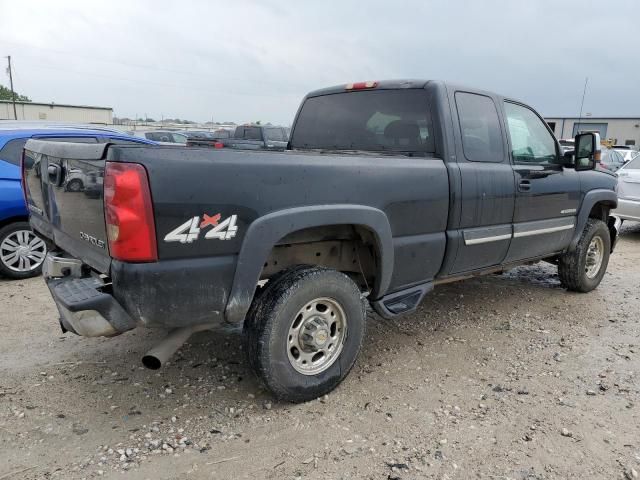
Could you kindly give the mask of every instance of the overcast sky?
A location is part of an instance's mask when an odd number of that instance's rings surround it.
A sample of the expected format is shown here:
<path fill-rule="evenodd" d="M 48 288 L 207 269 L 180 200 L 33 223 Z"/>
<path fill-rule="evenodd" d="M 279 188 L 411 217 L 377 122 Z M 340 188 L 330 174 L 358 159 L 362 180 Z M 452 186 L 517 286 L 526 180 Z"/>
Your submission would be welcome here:
<path fill-rule="evenodd" d="M 256 121 L 289 124 L 303 95 L 310 90 L 353 81 L 398 78 L 441 79 L 483 88 L 524 100 L 547 116 L 578 115 L 585 77 L 590 77 L 584 111 L 603 116 L 640 115 L 640 0 L 589 1 L 585 0 L 426 1 L 328 0 L 306 1 L 169 1 L 0 0 L 0 56 L 12 55 L 16 90 L 35 101 L 110 106 L 116 116 L 180 117 L 199 121 Z M 1 68 L 0 83 L 8 85 L 8 79 Z"/>

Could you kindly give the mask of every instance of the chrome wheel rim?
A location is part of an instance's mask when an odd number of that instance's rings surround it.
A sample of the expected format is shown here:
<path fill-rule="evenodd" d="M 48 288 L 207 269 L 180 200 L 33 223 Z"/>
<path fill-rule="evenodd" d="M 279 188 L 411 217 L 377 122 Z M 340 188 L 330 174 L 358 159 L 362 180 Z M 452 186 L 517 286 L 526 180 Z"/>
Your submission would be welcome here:
<path fill-rule="evenodd" d="M 17 230 L 4 238 L 0 244 L 0 258 L 3 264 L 11 271 L 23 273 L 30 272 L 36 269 L 43 263 L 46 253 L 46 246 L 43 240 L 38 237 L 30 230 Z"/>
<path fill-rule="evenodd" d="M 305 375 L 316 375 L 327 370 L 337 359 L 342 351 L 347 332 L 347 319 L 343 309 L 337 301 L 331 298 L 321 297 L 313 300 L 305 304 L 298 312 L 290 324 L 287 340 L 287 351 L 289 360 L 293 368 L 298 372 Z"/>
<path fill-rule="evenodd" d="M 585 265 L 585 270 L 587 278 L 592 278 L 596 277 L 600 270 L 604 256 L 604 242 L 600 236 L 594 236 L 588 247 Z"/>

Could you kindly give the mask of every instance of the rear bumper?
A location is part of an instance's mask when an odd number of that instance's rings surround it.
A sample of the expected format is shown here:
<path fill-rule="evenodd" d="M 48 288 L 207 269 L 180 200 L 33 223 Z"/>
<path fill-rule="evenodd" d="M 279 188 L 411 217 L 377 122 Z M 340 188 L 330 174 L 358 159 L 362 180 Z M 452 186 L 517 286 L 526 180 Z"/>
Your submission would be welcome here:
<path fill-rule="evenodd" d="M 43 266 L 43 275 L 59 311 L 63 329 L 85 336 L 112 336 L 139 326 L 167 328 L 171 329 L 199 325 L 213 325 L 222 323 L 236 264 L 236 256 L 173 260 L 142 264 L 136 264 L 111 261 L 111 277 L 97 274 L 79 260 L 60 252 L 49 252 Z"/>
<path fill-rule="evenodd" d="M 60 314 L 60 322 L 63 329 L 84 336 L 112 336 L 135 327 L 136 323 L 109 292 L 109 285 L 102 278 L 95 276 L 82 277 L 82 264 L 78 260 L 63 256 L 57 252 L 50 252 L 46 257 L 43 267 L 43 274 Z"/>

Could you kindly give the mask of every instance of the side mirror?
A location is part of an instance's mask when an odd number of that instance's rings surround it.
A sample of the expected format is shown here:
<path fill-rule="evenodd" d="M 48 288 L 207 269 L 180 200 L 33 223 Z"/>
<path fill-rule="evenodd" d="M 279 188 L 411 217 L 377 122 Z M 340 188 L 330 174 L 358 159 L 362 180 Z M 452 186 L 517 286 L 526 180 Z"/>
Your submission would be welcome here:
<path fill-rule="evenodd" d="M 576 171 L 595 170 L 596 164 L 600 161 L 601 155 L 600 137 L 599 133 L 591 133 L 583 133 L 575 136 L 575 167 Z"/>

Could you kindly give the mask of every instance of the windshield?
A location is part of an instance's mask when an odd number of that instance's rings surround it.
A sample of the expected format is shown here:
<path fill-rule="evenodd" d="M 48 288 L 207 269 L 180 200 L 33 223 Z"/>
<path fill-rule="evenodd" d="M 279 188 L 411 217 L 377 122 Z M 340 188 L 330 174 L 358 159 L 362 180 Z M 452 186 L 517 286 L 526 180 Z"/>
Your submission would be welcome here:
<path fill-rule="evenodd" d="M 434 152 L 434 143 L 429 104 L 426 91 L 420 89 L 408 90 L 374 90 L 351 92 L 313 97 L 306 100 L 301 110 L 292 134 L 291 143 L 292 148 L 334 150 L 354 150 L 400 152 Z"/>
<path fill-rule="evenodd" d="M 627 163 L 627 164 L 624 168 L 624 170 L 640 170 L 640 155 L 636 155 L 634 159 Z"/>

